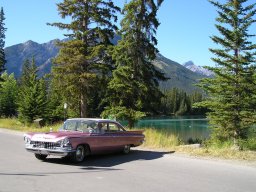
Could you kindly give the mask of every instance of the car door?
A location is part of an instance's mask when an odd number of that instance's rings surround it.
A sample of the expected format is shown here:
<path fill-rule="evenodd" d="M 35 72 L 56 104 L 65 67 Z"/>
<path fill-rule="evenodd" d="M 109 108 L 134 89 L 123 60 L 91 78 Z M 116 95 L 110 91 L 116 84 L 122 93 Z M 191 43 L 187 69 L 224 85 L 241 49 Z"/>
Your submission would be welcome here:
<path fill-rule="evenodd" d="M 112 138 L 112 140 L 111 144 L 115 150 L 119 150 L 123 148 L 125 136 L 125 134 L 122 134 L 123 131 L 119 125 L 113 122 L 109 122 L 108 125 L 108 132 Z"/>
<path fill-rule="evenodd" d="M 116 147 L 115 134 L 114 132 L 109 129 L 109 122 L 99 122 L 97 126 L 98 132 L 97 134 L 91 134 L 90 137 L 93 141 L 93 151 L 91 152 L 96 153 L 106 153 L 114 151 Z"/>

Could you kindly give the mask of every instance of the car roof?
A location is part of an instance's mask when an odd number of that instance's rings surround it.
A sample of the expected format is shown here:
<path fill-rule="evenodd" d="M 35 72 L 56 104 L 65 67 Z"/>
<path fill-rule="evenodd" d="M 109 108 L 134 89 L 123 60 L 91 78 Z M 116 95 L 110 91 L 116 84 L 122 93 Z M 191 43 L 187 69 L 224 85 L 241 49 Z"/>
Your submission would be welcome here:
<path fill-rule="evenodd" d="M 110 122 L 119 123 L 117 121 L 108 119 L 93 118 L 70 118 L 66 120 L 73 120 L 86 121 L 90 121 L 103 122 L 101 123 L 106 122 Z"/>

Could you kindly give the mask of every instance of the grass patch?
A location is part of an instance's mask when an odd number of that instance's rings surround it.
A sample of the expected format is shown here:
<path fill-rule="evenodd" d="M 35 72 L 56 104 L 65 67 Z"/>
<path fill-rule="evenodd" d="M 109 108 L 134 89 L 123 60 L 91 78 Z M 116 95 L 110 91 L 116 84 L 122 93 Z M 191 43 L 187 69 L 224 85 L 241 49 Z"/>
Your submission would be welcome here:
<path fill-rule="evenodd" d="M 40 128 L 33 124 L 29 125 L 26 125 L 18 121 L 17 119 L 13 118 L 8 118 L 6 119 L 0 119 L 0 128 L 3 128 L 17 131 L 26 132 L 48 132 L 52 128 L 53 131 L 57 131 L 61 125 L 61 123 L 59 123 L 52 125 L 48 126 L 44 126 Z"/>
<path fill-rule="evenodd" d="M 146 147 L 158 149 L 169 149 L 179 145 L 181 143 L 178 137 L 174 135 L 169 133 L 168 131 L 161 129 L 159 130 L 151 128 L 146 128 L 144 132 L 146 141 L 144 142 L 143 147 Z"/>
<path fill-rule="evenodd" d="M 229 160 L 244 160 L 254 162 L 256 162 L 256 153 L 255 151 L 247 150 L 238 150 L 238 149 L 234 147 L 233 142 L 229 141 L 223 142 L 211 142 L 207 141 L 210 143 L 203 143 L 201 148 L 194 148 L 188 145 L 183 145 L 176 147 L 176 151 L 179 152 L 189 154 L 196 156 L 209 157 L 224 159 Z"/>
<path fill-rule="evenodd" d="M 220 148 L 222 149 L 208 148 L 203 147 L 201 148 L 194 148 L 187 146 L 179 146 L 175 148 L 175 150 L 176 152 L 188 154 L 195 156 L 207 157 L 230 160 L 244 160 L 256 163 L 256 152 L 254 151 L 242 151 L 236 150 L 232 148 Z"/>

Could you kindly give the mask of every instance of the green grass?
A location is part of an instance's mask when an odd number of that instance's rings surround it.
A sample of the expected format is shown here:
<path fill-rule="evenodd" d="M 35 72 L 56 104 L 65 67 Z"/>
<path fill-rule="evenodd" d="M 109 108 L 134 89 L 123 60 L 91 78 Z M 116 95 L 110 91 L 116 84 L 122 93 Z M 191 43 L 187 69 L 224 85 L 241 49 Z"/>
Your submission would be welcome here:
<path fill-rule="evenodd" d="M 176 147 L 175 151 L 181 153 L 189 154 L 195 156 L 206 157 L 222 159 L 231 160 L 244 160 L 256 163 L 256 153 L 255 151 L 245 150 L 238 150 L 232 146 L 227 144 L 223 144 L 225 145 L 217 147 L 215 146 L 210 146 L 198 148 L 194 148 L 187 145 L 181 146 Z"/>
<path fill-rule="evenodd" d="M 181 144 L 181 143 L 178 137 L 172 134 L 168 133 L 168 131 L 162 130 L 164 129 L 159 130 L 151 128 L 146 128 L 144 132 L 145 136 L 145 143 L 144 141 L 143 147 L 147 147 L 157 149 L 170 149 Z"/>
<path fill-rule="evenodd" d="M 238 147 L 234 147 L 234 145 L 232 141 L 228 141 L 222 142 L 215 140 L 207 140 L 202 143 L 202 147 L 198 148 L 194 148 L 188 145 L 182 145 L 175 148 L 177 152 L 189 154 L 195 156 L 207 157 L 214 158 L 232 160 L 244 160 L 256 163 L 256 151 L 250 150 L 243 148 L 243 150 L 238 150 Z"/>

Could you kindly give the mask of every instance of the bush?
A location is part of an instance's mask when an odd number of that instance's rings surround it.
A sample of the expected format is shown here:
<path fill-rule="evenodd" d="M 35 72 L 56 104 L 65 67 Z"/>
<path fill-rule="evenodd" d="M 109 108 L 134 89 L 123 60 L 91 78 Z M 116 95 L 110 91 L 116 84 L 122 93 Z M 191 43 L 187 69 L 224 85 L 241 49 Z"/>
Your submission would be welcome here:
<path fill-rule="evenodd" d="M 251 150 L 256 151 L 256 138 L 250 138 L 244 141 L 240 141 L 239 144 L 242 150 Z"/>
<path fill-rule="evenodd" d="M 193 138 L 189 138 L 187 141 L 188 144 L 202 144 L 203 142 L 203 140 L 198 138 L 194 138 L 193 140 Z"/>

